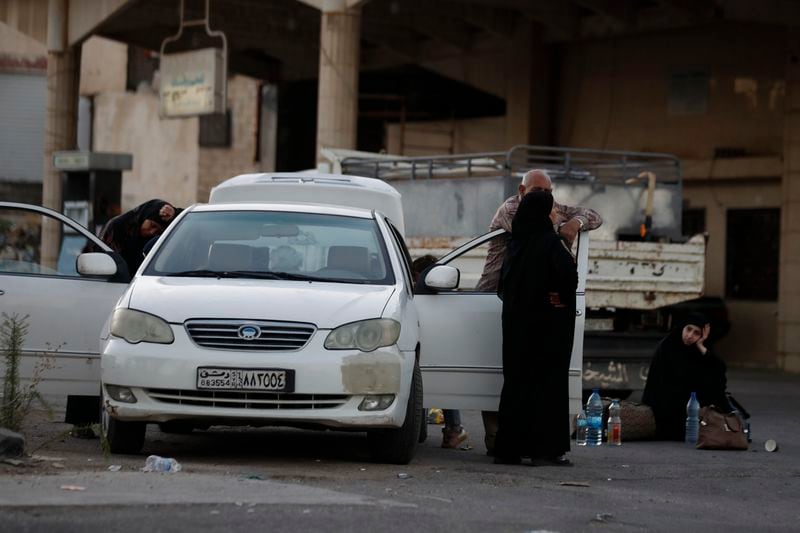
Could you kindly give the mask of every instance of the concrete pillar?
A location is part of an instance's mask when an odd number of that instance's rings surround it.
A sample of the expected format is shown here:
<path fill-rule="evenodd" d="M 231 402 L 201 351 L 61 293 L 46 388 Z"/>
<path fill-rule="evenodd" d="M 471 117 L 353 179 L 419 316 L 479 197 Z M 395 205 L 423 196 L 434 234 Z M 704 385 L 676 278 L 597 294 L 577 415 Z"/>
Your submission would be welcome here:
<path fill-rule="evenodd" d="M 361 6 L 349 7 L 342 1 L 326 2 L 321 17 L 320 52 L 317 124 L 317 160 L 319 164 L 326 161 L 320 154 L 321 147 L 355 149 L 356 145 L 358 100 L 358 80 L 360 57 L 360 36 Z M 327 168 L 325 164 L 319 168 Z"/>
<path fill-rule="evenodd" d="M 53 152 L 61 150 L 70 150 L 76 148 L 79 67 L 80 47 L 69 47 L 67 38 L 68 0 L 49 0 L 47 44 L 48 49 L 47 68 L 47 93 L 44 147 L 43 205 L 57 211 L 62 211 L 62 186 L 60 174 L 53 166 Z M 56 264 L 60 241 L 59 228 L 47 223 L 43 226 L 42 247 L 42 260 L 47 265 L 52 266 Z"/>
<path fill-rule="evenodd" d="M 553 83 L 551 79 L 551 48 L 543 42 L 543 28 L 538 24 L 520 19 L 512 31 L 512 37 L 508 45 L 509 49 L 506 66 L 506 125 L 505 140 L 508 148 L 517 144 L 525 144 L 548 145 L 552 143 L 552 120 L 554 115 L 552 111 L 551 90 Z"/>
<path fill-rule="evenodd" d="M 778 317 L 778 341 L 779 365 L 787 371 L 800 372 L 800 291 L 800 38 L 794 38 L 789 47 L 789 54 L 786 70 L 786 95 L 785 118 L 782 189 Z"/>
<path fill-rule="evenodd" d="M 519 19 L 512 31 L 512 38 L 508 44 L 509 50 L 506 66 L 506 118 L 505 139 L 506 149 L 518 144 L 529 144 L 531 119 L 531 89 L 533 82 L 533 73 L 531 57 L 531 52 L 533 44 L 533 25 L 529 22 Z"/>

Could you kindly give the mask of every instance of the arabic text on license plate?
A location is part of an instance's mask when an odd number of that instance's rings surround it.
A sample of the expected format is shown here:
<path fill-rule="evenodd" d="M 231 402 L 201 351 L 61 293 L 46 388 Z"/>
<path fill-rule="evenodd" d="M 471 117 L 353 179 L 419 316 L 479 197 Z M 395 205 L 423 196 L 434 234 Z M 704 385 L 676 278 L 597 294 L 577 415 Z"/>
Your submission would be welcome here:
<path fill-rule="evenodd" d="M 287 371 L 271 369 L 242 369 L 220 368 L 199 368 L 197 376 L 197 388 L 202 389 L 215 389 L 269 391 L 285 391 L 287 387 Z"/>

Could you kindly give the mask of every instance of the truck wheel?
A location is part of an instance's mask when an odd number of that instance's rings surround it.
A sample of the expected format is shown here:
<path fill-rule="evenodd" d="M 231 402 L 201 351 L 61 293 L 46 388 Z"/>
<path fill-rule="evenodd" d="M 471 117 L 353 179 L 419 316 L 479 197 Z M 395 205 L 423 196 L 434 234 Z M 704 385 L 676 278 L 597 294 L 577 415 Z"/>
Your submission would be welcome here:
<path fill-rule="evenodd" d="M 109 452 L 117 454 L 138 454 L 142 449 L 144 442 L 146 427 L 146 423 L 142 422 L 128 422 L 117 420 L 109 415 L 104 406 L 105 396 L 102 396 L 100 411 L 101 428 L 103 437 L 108 444 Z"/>
<path fill-rule="evenodd" d="M 400 428 L 386 429 L 377 429 L 368 432 L 368 439 L 371 456 L 375 462 L 397 464 L 408 464 L 414 456 L 421 433 L 421 425 L 423 421 L 423 393 L 421 372 L 419 366 L 415 364 L 412 382 L 406 412 L 406 416 L 403 424 Z"/>

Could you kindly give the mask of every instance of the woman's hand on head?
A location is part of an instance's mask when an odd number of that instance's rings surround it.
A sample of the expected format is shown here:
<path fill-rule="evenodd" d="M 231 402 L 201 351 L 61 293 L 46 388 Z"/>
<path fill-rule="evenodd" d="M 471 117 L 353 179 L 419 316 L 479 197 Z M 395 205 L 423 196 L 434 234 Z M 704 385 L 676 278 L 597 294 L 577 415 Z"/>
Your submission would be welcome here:
<path fill-rule="evenodd" d="M 175 214 L 175 209 L 171 204 L 165 203 L 159 211 L 159 215 L 161 219 L 167 222 L 171 221 Z"/>
<path fill-rule="evenodd" d="M 703 328 L 701 338 L 697 341 L 696 345 L 702 354 L 704 354 L 708 351 L 704 344 L 708 338 L 710 334 L 710 324 L 706 324 Z"/>

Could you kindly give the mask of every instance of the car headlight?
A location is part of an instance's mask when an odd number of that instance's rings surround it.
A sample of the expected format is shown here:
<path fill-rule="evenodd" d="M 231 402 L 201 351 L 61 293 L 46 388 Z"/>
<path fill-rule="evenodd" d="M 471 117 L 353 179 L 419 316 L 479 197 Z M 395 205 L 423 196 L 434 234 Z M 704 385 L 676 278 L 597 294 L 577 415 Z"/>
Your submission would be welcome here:
<path fill-rule="evenodd" d="M 168 323 L 159 317 L 132 309 L 121 308 L 115 310 L 111 319 L 110 330 L 111 335 L 122 338 L 128 342 L 134 344 L 141 342 L 169 344 L 174 341 L 174 336 Z"/>
<path fill-rule="evenodd" d="M 380 347 L 393 345 L 397 342 L 401 328 L 400 323 L 391 319 L 371 319 L 343 325 L 331 331 L 326 338 L 324 345 L 326 349 L 356 349 L 366 352 L 372 351 Z"/>

